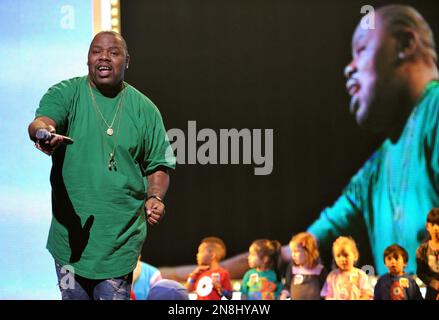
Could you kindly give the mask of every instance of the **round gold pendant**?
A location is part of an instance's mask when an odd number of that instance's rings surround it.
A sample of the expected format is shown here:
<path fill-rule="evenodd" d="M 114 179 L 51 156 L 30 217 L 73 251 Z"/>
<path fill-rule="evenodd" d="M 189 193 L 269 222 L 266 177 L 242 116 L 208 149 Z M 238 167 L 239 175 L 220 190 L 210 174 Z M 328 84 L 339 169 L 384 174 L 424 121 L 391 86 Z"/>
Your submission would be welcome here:
<path fill-rule="evenodd" d="M 112 128 L 108 128 L 107 130 L 107 134 L 110 136 L 114 135 L 113 134 L 113 129 Z"/>

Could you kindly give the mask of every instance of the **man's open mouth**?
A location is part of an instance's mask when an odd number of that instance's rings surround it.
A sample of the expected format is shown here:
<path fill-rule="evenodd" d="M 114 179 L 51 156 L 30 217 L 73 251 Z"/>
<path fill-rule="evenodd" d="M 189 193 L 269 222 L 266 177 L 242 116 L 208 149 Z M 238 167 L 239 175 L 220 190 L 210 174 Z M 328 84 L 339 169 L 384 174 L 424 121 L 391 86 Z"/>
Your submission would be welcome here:
<path fill-rule="evenodd" d="M 112 68 L 109 66 L 98 66 L 97 69 L 99 76 L 103 77 L 108 76 L 111 72 Z"/>
<path fill-rule="evenodd" d="M 353 96 L 359 91 L 360 87 L 360 86 L 359 82 L 355 79 L 350 78 L 347 82 L 346 85 L 346 89 L 347 87 L 348 93 L 352 96 Z"/>

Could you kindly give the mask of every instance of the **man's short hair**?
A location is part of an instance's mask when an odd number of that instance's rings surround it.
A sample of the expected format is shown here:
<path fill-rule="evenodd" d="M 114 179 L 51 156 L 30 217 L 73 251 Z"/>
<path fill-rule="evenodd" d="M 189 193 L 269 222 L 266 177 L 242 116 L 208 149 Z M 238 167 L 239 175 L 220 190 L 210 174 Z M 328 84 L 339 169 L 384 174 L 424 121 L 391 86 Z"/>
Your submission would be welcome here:
<path fill-rule="evenodd" d="M 218 259 L 221 260 L 226 256 L 226 247 L 224 241 L 217 237 L 206 237 L 201 240 L 201 245 L 202 243 L 213 244 L 218 250 Z"/>
<path fill-rule="evenodd" d="M 388 246 L 385 250 L 383 255 L 384 261 L 386 257 L 393 257 L 396 259 L 400 256 L 402 257 L 404 262 L 407 263 L 408 261 L 408 254 L 406 250 L 402 247 L 396 244 L 395 244 Z"/>
<path fill-rule="evenodd" d="M 398 5 L 389 5 L 378 8 L 376 13 L 380 16 L 385 28 L 394 36 L 404 29 L 409 29 L 415 31 L 419 37 L 417 44 L 419 48 L 418 52 L 421 57 L 428 62 L 432 60 L 437 64 L 437 56 L 434 38 L 431 28 L 419 12 L 412 7 L 405 5 Z"/>
<path fill-rule="evenodd" d="M 129 55 L 127 45 L 125 40 L 121 34 L 114 31 L 107 30 L 105 31 L 101 31 L 94 36 L 93 40 L 97 35 L 104 34 L 108 34 L 113 36 L 121 40 L 122 44 L 124 50 L 126 55 Z"/>

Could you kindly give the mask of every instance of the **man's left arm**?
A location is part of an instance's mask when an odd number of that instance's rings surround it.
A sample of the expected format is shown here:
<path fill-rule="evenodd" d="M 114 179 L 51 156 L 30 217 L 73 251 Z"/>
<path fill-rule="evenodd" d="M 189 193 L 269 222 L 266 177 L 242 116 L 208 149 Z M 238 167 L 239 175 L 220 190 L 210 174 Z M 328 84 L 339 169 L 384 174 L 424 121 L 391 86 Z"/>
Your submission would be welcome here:
<path fill-rule="evenodd" d="M 146 147 L 143 162 L 141 166 L 147 180 L 146 198 L 144 207 L 149 225 L 156 225 L 162 219 L 165 212 L 165 207 L 164 198 L 168 189 L 170 181 L 169 173 L 171 169 L 175 169 L 176 159 L 169 141 L 160 112 L 150 100 L 146 98 L 145 113 L 145 125 L 144 144 Z"/>
<path fill-rule="evenodd" d="M 156 225 L 162 218 L 165 212 L 164 198 L 168 189 L 170 181 L 169 173 L 167 168 L 160 168 L 147 175 L 147 195 L 144 207 L 147 215 L 147 220 L 150 225 Z"/>

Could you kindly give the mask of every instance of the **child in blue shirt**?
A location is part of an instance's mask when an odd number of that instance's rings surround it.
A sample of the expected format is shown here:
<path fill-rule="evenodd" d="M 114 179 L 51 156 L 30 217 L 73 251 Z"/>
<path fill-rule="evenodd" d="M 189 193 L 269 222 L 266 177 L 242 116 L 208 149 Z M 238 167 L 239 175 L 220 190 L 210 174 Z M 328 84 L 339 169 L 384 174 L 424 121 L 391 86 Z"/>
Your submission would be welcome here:
<path fill-rule="evenodd" d="M 414 279 L 403 271 L 406 266 L 408 261 L 408 253 L 404 248 L 396 244 L 393 244 L 385 249 L 384 254 L 384 262 L 389 271 L 389 272 L 379 278 L 374 290 L 374 300 L 422 300 L 422 296 L 419 288 Z"/>

